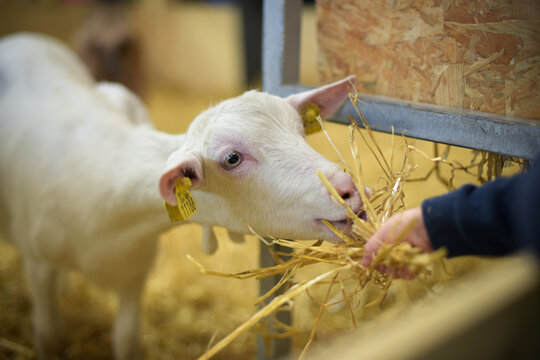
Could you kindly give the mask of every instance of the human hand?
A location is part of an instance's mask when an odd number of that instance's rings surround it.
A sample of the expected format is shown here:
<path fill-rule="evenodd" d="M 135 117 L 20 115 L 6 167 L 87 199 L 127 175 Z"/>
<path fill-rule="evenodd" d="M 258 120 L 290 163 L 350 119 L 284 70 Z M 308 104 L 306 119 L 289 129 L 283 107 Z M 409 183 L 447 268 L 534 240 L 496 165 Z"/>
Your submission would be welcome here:
<path fill-rule="evenodd" d="M 414 247 L 419 248 L 424 252 L 431 253 L 433 250 L 428 234 L 423 221 L 422 210 L 419 206 L 397 214 L 388 219 L 373 235 L 367 242 L 365 246 L 365 253 L 361 263 L 364 266 L 369 266 L 380 248 L 384 244 L 390 244 L 395 242 L 397 238 L 407 227 L 412 225 L 411 229 L 405 236 L 402 241 L 410 243 Z M 391 274 L 395 277 L 409 279 L 413 278 L 414 274 L 410 273 L 407 269 L 390 269 L 385 265 L 379 264 L 377 267 L 378 270 L 389 275 Z"/>

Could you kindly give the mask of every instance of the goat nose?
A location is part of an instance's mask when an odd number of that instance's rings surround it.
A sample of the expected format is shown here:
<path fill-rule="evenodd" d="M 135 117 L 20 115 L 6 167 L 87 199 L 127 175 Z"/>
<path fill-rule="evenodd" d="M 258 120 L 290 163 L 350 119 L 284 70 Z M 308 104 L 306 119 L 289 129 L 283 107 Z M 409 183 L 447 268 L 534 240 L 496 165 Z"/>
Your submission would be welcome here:
<path fill-rule="evenodd" d="M 357 191 L 351 178 L 349 175 L 343 172 L 337 172 L 330 180 L 331 184 L 332 184 L 341 198 L 346 201 L 354 197 Z"/>

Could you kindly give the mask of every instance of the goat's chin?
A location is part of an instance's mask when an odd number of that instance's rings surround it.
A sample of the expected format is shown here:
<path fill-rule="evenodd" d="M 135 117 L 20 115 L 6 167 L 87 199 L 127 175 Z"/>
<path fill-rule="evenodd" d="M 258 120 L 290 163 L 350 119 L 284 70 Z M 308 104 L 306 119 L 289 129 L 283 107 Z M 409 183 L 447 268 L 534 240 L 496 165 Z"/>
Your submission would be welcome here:
<path fill-rule="evenodd" d="M 324 221 L 329 223 L 329 224 L 340 232 L 348 236 L 353 237 L 353 222 L 349 217 L 344 217 L 341 219 L 336 220 L 326 219 L 316 219 L 315 221 L 321 230 L 320 229 L 321 234 L 320 239 L 328 241 L 333 243 L 340 244 L 344 242 L 342 238 L 333 231 L 332 231 L 328 225 L 323 222 Z M 366 221 L 367 218 L 366 213 L 363 209 L 357 212 L 358 218 Z"/>
<path fill-rule="evenodd" d="M 343 240 L 337 235 L 326 225 L 319 219 L 313 220 L 295 229 L 282 229 L 279 232 L 282 236 L 273 236 L 282 239 L 297 240 L 320 240 L 327 241 L 338 244 L 339 243 L 343 243 Z M 331 222 L 335 226 L 341 231 L 348 233 L 343 224 Z M 352 232 L 352 227 L 350 229 Z"/>
<path fill-rule="evenodd" d="M 319 219 L 303 220 L 298 221 L 299 225 L 292 228 L 286 227 L 271 228 L 259 227 L 252 227 L 255 232 L 261 236 L 265 236 L 269 235 L 275 238 L 294 240 L 322 240 L 337 244 L 340 244 L 344 242 L 341 237 L 332 231 L 326 224 L 322 222 L 322 219 L 318 218 Z M 342 220 L 327 220 L 330 224 L 340 231 L 350 236 L 352 235 L 352 221 L 346 218 Z M 293 219 L 290 223 L 295 223 Z M 249 230 L 246 233 L 251 234 Z"/>
<path fill-rule="evenodd" d="M 346 218 L 341 220 L 316 219 L 320 234 L 319 239 L 328 241 L 336 244 L 340 244 L 344 243 L 343 239 L 332 230 L 331 230 L 329 226 L 322 221 L 326 220 L 329 224 L 340 232 L 353 238 L 353 223 L 351 219 Z"/>
<path fill-rule="evenodd" d="M 326 241 L 337 244 L 343 243 L 342 239 L 324 223 L 323 223 L 321 219 L 316 219 L 315 222 L 318 229 L 318 239 Z M 352 224 L 348 225 L 346 221 L 334 221 L 326 220 L 333 226 L 340 231 L 349 234 L 352 230 Z"/>

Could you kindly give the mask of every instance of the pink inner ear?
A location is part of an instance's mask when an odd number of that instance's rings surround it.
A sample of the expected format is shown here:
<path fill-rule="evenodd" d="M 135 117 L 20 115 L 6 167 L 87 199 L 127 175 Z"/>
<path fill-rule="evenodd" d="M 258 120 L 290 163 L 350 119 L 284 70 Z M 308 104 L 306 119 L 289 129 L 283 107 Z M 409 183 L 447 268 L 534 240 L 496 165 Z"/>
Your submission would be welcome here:
<path fill-rule="evenodd" d="M 348 94 L 356 83 L 356 76 L 351 76 L 339 81 L 311 90 L 289 96 L 286 100 L 299 111 L 304 106 L 311 103 L 317 105 L 321 110 L 321 116 L 324 120 L 338 110 L 339 108 L 347 98 Z"/>
<path fill-rule="evenodd" d="M 189 177 L 192 183 L 191 190 L 198 188 L 201 184 L 203 178 L 202 175 L 202 167 L 198 158 L 192 154 L 184 154 L 179 164 L 166 172 L 162 175 L 159 184 L 159 190 L 162 197 L 166 202 L 172 205 L 176 205 L 177 201 L 175 191 L 175 187 L 178 180 L 184 177 Z"/>
<path fill-rule="evenodd" d="M 163 199 L 168 203 L 172 205 L 176 205 L 177 201 L 175 193 L 175 187 L 177 180 L 183 177 L 180 168 L 175 168 L 166 173 L 162 176 L 160 180 L 159 187 L 160 193 Z"/>

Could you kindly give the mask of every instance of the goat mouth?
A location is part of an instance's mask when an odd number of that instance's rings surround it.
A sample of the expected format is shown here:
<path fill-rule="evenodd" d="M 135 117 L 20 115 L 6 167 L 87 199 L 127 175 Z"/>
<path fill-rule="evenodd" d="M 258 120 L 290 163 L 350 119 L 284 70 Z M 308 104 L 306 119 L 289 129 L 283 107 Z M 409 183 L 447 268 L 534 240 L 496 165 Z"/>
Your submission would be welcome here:
<path fill-rule="evenodd" d="M 347 234 L 351 234 L 352 230 L 353 221 L 348 217 L 343 218 L 345 219 L 337 220 L 330 220 L 326 219 L 328 222 L 339 230 Z M 366 210 L 361 210 L 355 214 L 357 215 L 356 216 L 365 221 L 367 220 L 367 215 L 365 211 Z"/>

